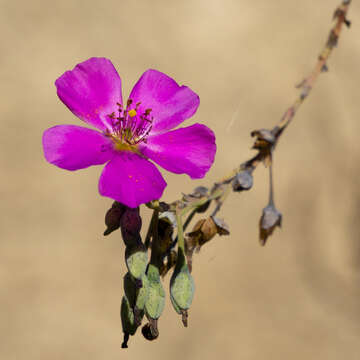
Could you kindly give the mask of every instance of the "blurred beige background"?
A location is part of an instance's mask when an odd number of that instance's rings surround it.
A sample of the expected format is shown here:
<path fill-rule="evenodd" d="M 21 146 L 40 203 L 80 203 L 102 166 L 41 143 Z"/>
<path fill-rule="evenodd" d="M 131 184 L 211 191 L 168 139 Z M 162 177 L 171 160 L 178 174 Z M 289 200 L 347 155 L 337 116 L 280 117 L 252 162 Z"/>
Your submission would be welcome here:
<path fill-rule="evenodd" d="M 258 220 L 267 199 L 267 172 L 261 168 L 256 172 L 254 189 L 250 192 L 231 196 L 221 214 L 231 227 L 231 236 L 214 239 L 194 260 L 194 273 L 197 289 L 190 315 L 190 326 L 185 330 L 167 300 L 167 308 L 160 322 L 160 339 L 150 344 L 138 333 L 131 341 L 128 351 L 121 350 L 122 333 L 119 314 L 124 268 L 123 256 L 124 248 L 119 232 L 103 238 L 103 216 L 111 201 L 98 195 L 96 186 L 101 167 L 71 173 L 47 164 L 42 155 L 41 136 L 45 129 L 56 124 L 81 124 L 57 98 L 54 83 L 56 78 L 79 62 L 93 56 L 103 56 L 111 59 L 121 75 L 126 95 L 143 71 L 149 68 L 159 69 L 200 94 L 201 105 L 195 117 L 186 123 L 204 122 L 216 132 L 218 148 L 215 164 L 205 180 L 193 182 L 186 177 L 165 173 L 168 185 L 163 199 L 170 201 L 199 184 L 209 185 L 251 155 L 250 130 L 274 125 L 297 94 L 293 86 L 311 70 L 327 36 L 333 11 L 340 1 L 287 0 L 269 1 L 218 0 L 150 1 L 0 0 L 0 106 L 2 125 L 0 144 L 1 193 L 0 214 L 0 360 L 77 359 L 219 359 L 319 359 L 359 359 L 360 337 L 360 180 L 360 133 L 359 70 L 360 53 L 359 2 L 352 3 L 349 16 L 353 23 L 350 31 L 345 30 L 329 63 L 330 72 L 323 75 L 278 146 L 275 159 L 276 204 L 284 216 L 282 230 L 276 232 L 264 249 L 258 245 Z"/>

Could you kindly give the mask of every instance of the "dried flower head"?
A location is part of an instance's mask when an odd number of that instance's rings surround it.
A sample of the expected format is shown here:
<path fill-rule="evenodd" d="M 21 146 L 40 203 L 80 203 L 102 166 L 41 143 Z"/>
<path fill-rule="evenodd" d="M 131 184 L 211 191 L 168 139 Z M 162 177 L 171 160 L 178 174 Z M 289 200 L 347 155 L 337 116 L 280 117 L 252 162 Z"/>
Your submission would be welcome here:
<path fill-rule="evenodd" d="M 237 173 L 232 183 L 233 190 L 237 192 L 242 191 L 250 190 L 253 186 L 253 182 L 252 169 L 246 169 L 248 170 L 239 171 L 241 172 Z"/>
<path fill-rule="evenodd" d="M 269 166 L 271 163 L 271 154 L 274 147 L 276 143 L 277 138 L 276 137 L 271 130 L 265 129 L 259 129 L 261 130 L 256 130 L 251 132 L 251 136 L 256 138 L 254 143 L 253 148 L 258 150 L 262 160 L 264 161 L 265 166 Z"/>
<path fill-rule="evenodd" d="M 194 251 L 199 251 L 202 246 L 213 238 L 216 234 L 223 235 L 228 235 L 230 234 L 228 225 L 221 219 L 214 217 L 216 216 L 211 216 L 205 219 L 200 219 L 195 225 L 191 232 L 187 234 L 185 241 L 185 249 L 187 261 L 190 271 L 192 270 L 192 258 Z"/>

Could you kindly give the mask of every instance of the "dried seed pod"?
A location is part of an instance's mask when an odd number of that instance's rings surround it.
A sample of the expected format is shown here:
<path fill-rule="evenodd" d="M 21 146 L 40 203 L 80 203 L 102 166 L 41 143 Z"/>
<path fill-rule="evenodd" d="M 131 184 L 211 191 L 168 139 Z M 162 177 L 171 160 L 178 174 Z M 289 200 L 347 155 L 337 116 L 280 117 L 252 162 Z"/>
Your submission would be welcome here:
<path fill-rule="evenodd" d="M 199 198 L 203 196 L 206 196 L 208 194 L 209 190 L 207 187 L 203 186 L 199 186 L 195 188 L 193 192 L 193 195 L 199 197 Z"/>
<path fill-rule="evenodd" d="M 251 132 L 251 136 L 256 138 L 253 148 L 257 149 L 261 149 L 270 145 L 274 145 L 276 141 L 276 139 L 274 135 L 271 130 L 265 129 L 261 129 L 259 130 L 255 130 Z"/>
<path fill-rule="evenodd" d="M 215 224 L 217 228 L 217 232 L 220 236 L 224 235 L 228 235 L 230 234 L 229 227 L 225 222 L 223 219 L 218 218 L 214 216 L 211 216 L 211 217 Z"/>
<path fill-rule="evenodd" d="M 236 174 L 236 175 L 232 183 L 233 190 L 237 192 L 251 189 L 253 185 L 253 177 L 250 170 L 245 170 Z"/>
<path fill-rule="evenodd" d="M 276 227 L 281 227 L 282 215 L 275 207 L 275 206 L 271 204 L 266 207 L 263 210 L 259 225 L 260 229 L 260 243 L 263 247 L 264 246 L 266 242 L 268 237 L 272 234 Z"/>
<path fill-rule="evenodd" d="M 135 323 L 135 319 L 134 314 L 130 305 L 129 301 L 126 296 L 123 296 L 121 306 L 120 312 L 122 325 L 124 336 L 124 340 L 122 344 L 122 348 L 128 348 L 127 344 L 129 337 L 129 335 L 133 335 L 136 333 L 137 327 Z"/>
<path fill-rule="evenodd" d="M 261 130 L 256 130 L 251 132 L 251 136 L 256 137 L 256 139 L 254 143 L 253 148 L 259 150 L 259 155 L 261 156 L 261 160 L 263 160 L 264 164 L 266 167 L 270 165 L 271 165 L 271 157 L 272 151 L 276 144 L 277 138 L 271 130 L 265 129 L 259 129 Z"/>
<path fill-rule="evenodd" d="M 199 186 L 194 189 L 192 193 L 183 195 L 183 201 L 190 203 L 196 200 L 207 196 L 209 192 L 209 189 L 203 186 Z M 209 208 L 211 201 L 210 199 L 209 201 L 207 201 L 202 205 L 197 207 L 196 210 L 197 213 L 201 213 L 205 212 Z"/>
<path fill-rule="evenodd" d="M 154 264 L 149 264 L 147 272 L 147 277 L 149 282 L 148 291 L 148 295 L 147 299 L 145 303 L 145 310 L 146 316 L 150 319 L 158 319 L 161 315 L 163 311 L 165 304 L 165 292 L 161 282 L 158 268 Z"/>
<path fill-rule="evenodd" d="M 191 232 L 186 234 L 187 236 L 185 239 L 185 251 L 188 265 L 190 273 L 192 270 L 192 258 L 194 251 L 199 251 L 202 246 L 213 238 L 216 234 L 223 235 L 229 235 L 229 229 L 227 224 L 223 220 L 213 216 L 206 219 L 200 219 L 195 225 Z"/>
<path fill-rule="evenodd" d="M 187 245 L 191 248 L 196 247 L 200 247 L 204 244 L 212 239 L 216 234 L 223 235 L 228 235 L 229 233 L 228 225 L 221 219 L 214 217 L 216 216 L 212 216 L 206 219 L 200 219 L 195 225 L 192 231 L 187 234 L 189 238 L 189 244 L 187 241 Z"/>

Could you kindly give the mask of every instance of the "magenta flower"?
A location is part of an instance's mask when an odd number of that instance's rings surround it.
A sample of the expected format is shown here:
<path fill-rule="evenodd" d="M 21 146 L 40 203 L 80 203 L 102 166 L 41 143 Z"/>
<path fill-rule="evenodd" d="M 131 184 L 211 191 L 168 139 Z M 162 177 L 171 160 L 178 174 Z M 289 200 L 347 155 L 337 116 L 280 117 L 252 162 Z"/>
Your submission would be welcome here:
<path fill-rule="evenodd" d="M 199 104 L 199 97 L 188 87 L 179 85 L 167 75 L 155 70 L 147 70 L 134 86 L 127 102 L 123 104 L 120 78 L 111 61 L 105 58 L 90 58 L 64 74 L 56 80 L 57 93 L 62 102 L 78 117 L 100 131 L 73 125 L 60 125 L 47 129 L 43 135 L 43 144 L 44 154 L 47 161 L 61 168 L 73 171 L 95 165 L 106 164 L 99 179 L 99 191 L 101 195 L 109 197 L 131 207 L 136 207 L 141 204 L 160 198 L 166 185 L 162 175 L 149 159 L 155 162 L 168 171 L 179 174 L 186 173 L 192 178 L 202 178 L 212 165 L 216 151 L 215 136 L 209 128 L 200 124 L 172 130 L 195 113 Z"/>

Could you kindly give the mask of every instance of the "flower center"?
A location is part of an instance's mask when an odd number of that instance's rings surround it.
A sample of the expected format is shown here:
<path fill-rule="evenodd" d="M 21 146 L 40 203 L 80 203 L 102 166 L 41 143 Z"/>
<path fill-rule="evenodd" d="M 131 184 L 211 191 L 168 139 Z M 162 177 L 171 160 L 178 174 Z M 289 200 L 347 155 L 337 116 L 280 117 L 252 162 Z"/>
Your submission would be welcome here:
<path fill-rule="evenodd" d="M 112 129 L 105 132 L 105 136 L 111 137 L 117 150 L 125 150 L 134 151 L 137 144 L 142 142 L 146 142 L 147 137 L 150 132 L 152 127 L 153 117 L 150 117 L 151 109 L 147 109 L 143 112 L 139 111 L 140 102 L 136 103 L 134 107 L 130 106 L 134 103 L 130 98 L 127 102 L 126 108 L 123 108 L 122 104 L 117 103 L 118 109 L 116 113 L 114 112 L 108 115 L 107 116 L 111 125 Z"/>

